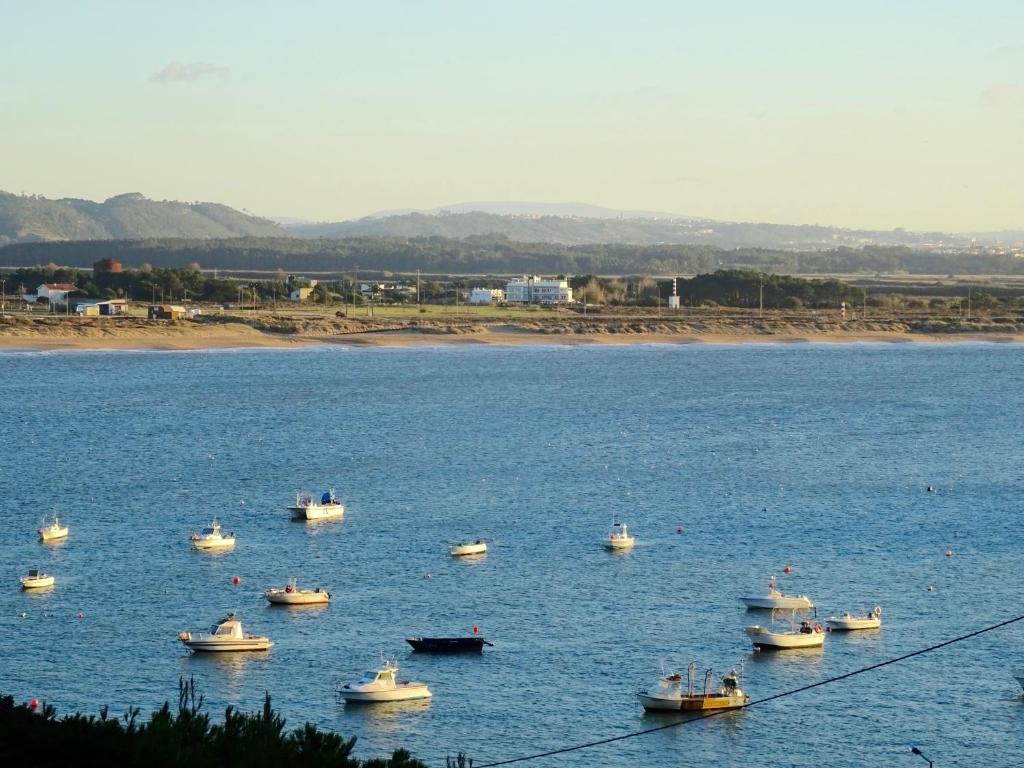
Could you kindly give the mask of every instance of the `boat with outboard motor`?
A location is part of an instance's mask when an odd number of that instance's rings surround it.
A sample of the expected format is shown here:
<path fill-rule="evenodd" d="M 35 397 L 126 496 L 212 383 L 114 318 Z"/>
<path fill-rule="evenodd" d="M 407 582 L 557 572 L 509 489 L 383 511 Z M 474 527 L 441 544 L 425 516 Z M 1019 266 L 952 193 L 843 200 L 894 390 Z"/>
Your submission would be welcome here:
<path fill-rule="evenodd" d="M 271 604 L 296 606 L 297 605 L 321 605 L 330 603 L 331 594 L 320 587 L 313 589 L 298 589 L 297 579 L 293 577 L 288 582 L 285 587 L 268 589 L 263 595 Z"/>
<path fill-rule="evenodd" d="M 761 595 L 738 598 L 750 609 L 777 609 L 806 611 L 813 610 L 815 607 L 812 601 L 805 595 L 784 595 L 778 590 L 775 576 L 769 578 L 766 592 Z"/>
<path fill-rule="evenodd" d="M 456 557 L 485 554 L 487 551 L 487 545 L 483 540 L 479 539 L 473 542 L 459 543 L 450 545 L 449 550 L 451 556 Z"/>
<path fill-rule="evenodd" d="M 330 488 L 322 494 L 319 502 L 310 494 L 300 491 L 296 493 L 295 504 L 289 507 L 290 512 L 293 520 L 304 520 L 308 521 L 343 517 L 345 513 L 345 505 L 336 498 L 334 488 Z"/>
<path fill-rule="evenodd" d="M 875 629 L 881 628 L 881 618 L 882 610 L 880 606 L 876 606 L 863 617 L 858 617 L 846 612 L 837 617 L 830 617 L 826 619 L 829 629 L 835 631 L 849 631 Z"/>
<path fill-rule="evenodd" d="M 273 644 L 269 637 L 244 634 L 241 622 L 236 618 L 234 613 L 229 613 L 225 618 L 211 626 L 209 632 L 200 632 L 194 633 L 186 631 L 179 633 L 178 639 L 193 652 L 220 652 L 267 651 Z"/>
<path fill-rule="evenodd" d="M 366 671 L 361 679 L 356 681 L 337 684 L 336 695 L 347 703 L 369 703 L 402 701 L 431 698 L 432 694 L 425 683 L 397 680 L 398 666 L 394 660 L 385 660 L 380 668 Z"/>
<path fill-rule="evenodd" d="M 20 582 L 22 589 L 27 590 L 38 589 L 42 589 L 54 586 L 55 582 L 55 577 L 47 574 L 37 569 L 32 569 L 24 576 L 20 577 Z"/>
<path fill-rule="evenodd" d="M 67 526 L 61 526 L 58 518 L 55 514 L 51 524 L 47 525 L 44 519 L 43 526 L 37 529 L 41 542 L 47 542 L 62 540 L 68 536 L 69 530 Z"/>
<path fill-rule="evenodd" d="M 619 550 L 631 548 L 635 545 L 635 537 L 629 534 L 628 524 L 613 520 L 604 542 L 605 548 L 611 550 Z"/>
<path fill-rule="evenodd" d="M 745 632 L 751 639 L 754 646 L 757 650 L 780 650 L 819 647 L 823 646 L 825 638 L 825 632 L 820 623 L 812 623 L 807 620 L 802 620 L 798 628 L 796 621 L 796 611 L 791 609 L 788 618 L 789 628 L 781 631 L 771 626 L 765 627 L 758 625 L 752 625 L 745 628 Z M 778 610 L 772 610 L 772 622 L 775 623 Z"/>
<path fill-rule="evenodd" d="M 741 672 L 733 670 L 722 676 L 720 684 L 715 687 L 712 669 L 706 670 L 702 690 L 698 690 L 696 683 L 697 667 L 696 663 L 690 663 L 686 678 L 677 673 L 662 676 L 653 688 L 641 689 L 637 694 L 638 700 L 646 711 L 682 711 L 686 712 L 743 708 L 749 700 L 749 696 L 741 689 Z"/>

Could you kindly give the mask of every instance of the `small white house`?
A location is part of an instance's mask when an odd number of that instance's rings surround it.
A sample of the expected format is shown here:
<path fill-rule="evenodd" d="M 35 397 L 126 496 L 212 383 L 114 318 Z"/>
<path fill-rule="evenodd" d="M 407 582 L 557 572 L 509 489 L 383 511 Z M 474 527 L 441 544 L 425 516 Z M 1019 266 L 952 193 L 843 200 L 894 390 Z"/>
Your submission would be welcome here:
<path fill-rule="evenodd" d="M 76 285 L 69 283 L 54 283 L 46 284 L 44 283 L 37 287 L 35 294 L 25 294 L 23 297 L 27 303 L 34 304 L 41 298 L 47 299 L 50 304 L 61 304 L 66 303 L 68 295 L 77 290 Z"/>
<path fill-rule="evenodd" d="M 495 302 L 502 302 L 505 298 L 505 293 L 503 289 L 492 289 L 480 287 L 473 287 L 468 298 L 467 303 L 480 305 Z"/>
<path fill-rule="evenodd" d="M 536 304 L 555 304 L 572 302 L 573 298 L 571 288 L 566 279 L 545 279 L 535 276 L 525 276 L 509 281 L 506 286 L 505 293 L 506 301 L 513 303 Z"/>

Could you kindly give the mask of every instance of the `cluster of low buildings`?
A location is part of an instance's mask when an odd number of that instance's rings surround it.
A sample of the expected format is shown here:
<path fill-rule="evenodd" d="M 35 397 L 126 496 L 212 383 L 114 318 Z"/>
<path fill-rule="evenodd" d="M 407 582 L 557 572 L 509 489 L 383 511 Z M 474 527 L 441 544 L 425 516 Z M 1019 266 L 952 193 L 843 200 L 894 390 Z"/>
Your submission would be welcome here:
<path fill-rule="evenodd" d="M 471 290 L 468 300 L 470 304 L 504 303 L 513 304 L 533 304 L 550 305 L 570 303 L 573 301 L 573 293 L 567 279 L 560 278 L 546 279 L 536 276 L 524 276 L 507 281 L 505 289 L 476 287 Z"/>

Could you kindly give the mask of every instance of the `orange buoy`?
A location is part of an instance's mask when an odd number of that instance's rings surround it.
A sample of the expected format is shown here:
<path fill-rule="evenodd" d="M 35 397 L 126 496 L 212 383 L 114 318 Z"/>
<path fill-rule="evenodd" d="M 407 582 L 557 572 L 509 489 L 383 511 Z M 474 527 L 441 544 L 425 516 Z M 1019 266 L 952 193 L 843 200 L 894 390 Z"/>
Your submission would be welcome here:
<path fill-rule="evenodd" d="M 33 698 L 30 702 L 30 707 L 33 711 L 37 710 L 39 706 L 39 702 L 37 699 Z"/>
<path fill-rule="evenodd" d="M 235 575 L 232 580 L 233 584 L 235 585 L 239 585 L 240 583 L 240 577 L 237 575 Z"/>

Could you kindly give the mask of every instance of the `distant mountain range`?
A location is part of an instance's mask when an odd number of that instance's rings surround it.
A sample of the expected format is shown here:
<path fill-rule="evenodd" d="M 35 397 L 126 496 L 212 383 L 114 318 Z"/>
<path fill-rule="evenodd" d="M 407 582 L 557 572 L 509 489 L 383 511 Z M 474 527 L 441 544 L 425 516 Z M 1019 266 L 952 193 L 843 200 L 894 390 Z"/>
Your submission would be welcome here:
<path fill-rule="evenodd" d="M 223 239 L 235 237 L 293 237 L 309 239 L 387 238 L 505 239 L 521 243 L 572 245 L 702 245 L 723 248 L 765 248 L 798 251 L 828 250 L 841 247 L 896 246 L 930 249 L 964 249 L 974 244 L 1024 246 L 1024 230 L 956 234 L 895 230 L 863 230 L 824 226 L 718 221 L 650 211 L 618 210 L 580 203 L 482 202 L 461 203 L 424 211 L 384 211 L 360 219 L 317 223 L 282 216 L 275 221 L 250 215 L 221 204 L 154 201 L 136 193 L 119 195 L 102 202 L 68 198 L 58 200 L 0 192 L 0 245 L 22 242 L 171 238 L 196 239 Z"/>
<path fill-rule="evenodd" d="M 285 229 L 288 233 L 305 238 L 394 237 L 441 237 L 454 239 L 501 236 L 511 241 L 537 243 L 544 242 L 573 245 L 602 243 L 644 245 L 679 244 L 740 248 L 757 247 L 796 250 L 814 250 L 875 245 L 903 245 L 911 247 L 963 248 L 971 245 L 968 237 L 943 233 L 925 233 L 902 230 L 872 231 L 813 225 L 783 225 L 764 223 L 740 223 L 680 217 L 633 214 L 604 218 L 595 215 L 559 216 L 540 213 L 503 214 L 477 211 L 452 212 L 453 206 L 438 213 L 398 213 L 330 223 L 288 225 Z M 996 242 L 1000 238 L 979 236 L 987 242 Z"/>
<path fill-rule="evenodd" d="M 53 200 L 38 196 L 17 195 L 0 192 L 0 245 L 19 242 L 78 240 L 135 239 L 177 237 L 186 238 L 220 238 L 242 236 L 281 236 L 285 233 L 279 225 L 271 221 L 246 214 L 224 205 L 204 202 L 190 203 L 151 200 L 138 193 L 122 194 L 102 202 L 70 198 Z"/>

